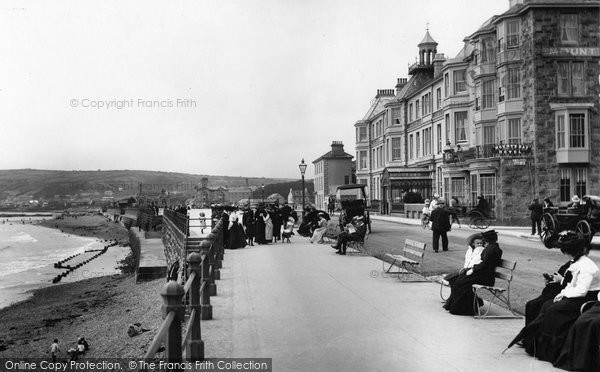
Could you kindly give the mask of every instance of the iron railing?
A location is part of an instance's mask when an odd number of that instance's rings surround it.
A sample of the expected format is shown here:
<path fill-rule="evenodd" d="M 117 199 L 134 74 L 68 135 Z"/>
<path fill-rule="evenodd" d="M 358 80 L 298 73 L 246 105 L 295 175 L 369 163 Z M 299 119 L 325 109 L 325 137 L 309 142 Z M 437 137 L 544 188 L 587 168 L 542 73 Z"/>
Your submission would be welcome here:
<path fill-rule="evenodd" d="M 204 343 L 201 337 L 201 320 L 209 320 L 213 318 L 212 306 L 210 302 L 210 295 L 216 295 L 215 272 L 221 265 L 218 252 L 222 250 L 223 236 L 222 232 L 223 226 L 220 220 L 211 233 L 200 243 L 200 252 L 193 252 L 187 255 L 188 275 L 184 285 L 172 280 L 165 284 L 159 293 L 163 300 L 162 311 L 163 321 L 144 357 L 147 361 L 153 359 L 164 342 L 165 348 L 164 358 L 170 363 L 176 363 L 184 360 L 193 362 L 205 359 Z M 186 320 L 186 312 L 188 315 L 184 333 L 182 335 L 182 325 Z"/>

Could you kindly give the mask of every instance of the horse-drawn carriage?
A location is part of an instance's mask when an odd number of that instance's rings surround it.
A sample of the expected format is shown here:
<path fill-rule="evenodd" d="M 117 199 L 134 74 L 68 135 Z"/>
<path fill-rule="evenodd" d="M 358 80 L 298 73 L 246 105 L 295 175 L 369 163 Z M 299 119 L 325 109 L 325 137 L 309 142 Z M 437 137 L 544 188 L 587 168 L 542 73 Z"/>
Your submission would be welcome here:
<path fill-rule="evenodd" d="M 541 218 L 541 230 L 540 239 L 547 248 L 554 248 L 560 232 L 564 230 L 573 230 L 587 238 L 590 242 L 595 234 L 600 231 L 600 196 L 584 195 L 580 204 L 564 208 L 550 207 L 552 208 L 546 208 Z"/>
<path fill-rule="evenodd" d="M 337 187 L 336 197 L 336 201 L 340 203 L 341 207 L 341 212 L 339 218 L 339 224 L 342 231 L 343 231 L 344 226 L 350 222 L 354 216 L 362 216 L 364 219 L 364 223 L 367 225 L 369 233 L 371 233 L 371 223 L 369 211 L 366 209 L 369 208 L 368 199 L 366 192 L 366 185 L 362 184 L 350 184 Z"/>

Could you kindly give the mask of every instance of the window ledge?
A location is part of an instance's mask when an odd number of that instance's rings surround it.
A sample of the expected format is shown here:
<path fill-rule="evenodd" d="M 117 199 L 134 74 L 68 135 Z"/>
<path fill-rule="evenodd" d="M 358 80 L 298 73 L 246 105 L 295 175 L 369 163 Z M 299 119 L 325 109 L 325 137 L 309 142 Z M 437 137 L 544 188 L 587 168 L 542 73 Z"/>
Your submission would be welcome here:
<path fill-rule="evenodd" d="M 561 148 L 563 149 L 558 149 L 556 153 L 557 163 L 589 163 L 590 155 L 590 150 L 586 148 Z"/>
<path fill-rule="evenodd" d="M 555 111 L 561 110 L 574 109 L 589 109 L 594 107 L 594 103 L 588 102 L 589 103 L 580 102 L 582 103 L 561 102 L 559 103 L 550 103 L 550 108 Z"/>

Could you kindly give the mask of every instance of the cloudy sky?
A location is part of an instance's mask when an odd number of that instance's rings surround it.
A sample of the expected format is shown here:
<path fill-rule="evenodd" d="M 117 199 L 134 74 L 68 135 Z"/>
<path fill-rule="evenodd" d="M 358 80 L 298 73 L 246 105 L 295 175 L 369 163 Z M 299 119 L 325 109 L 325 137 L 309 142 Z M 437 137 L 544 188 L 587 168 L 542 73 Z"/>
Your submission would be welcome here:
<path fill-rule="evenodd" d="M 211 0 L 189 1 L 1 1 L 0 10 L 0 170 L 21 168 L 81 170 L 112 169 L 140 169 L 218 175 L 299 178 L 298 163 L 303 158 L 309 163 L 330 149 L 331 141 L 343 141 L 347 152 L 354 155 L 354 123 L 363 117 L 378 89 L 392 89 L 398 77 L 407 77 L 407 67 L 417 56 L 417 45 L 425 34 L 427 22 L 440 52 L 452 57 L 460 50 L 463 38 L 476 30 L 487 19 L 508 9 L 508 0 Z M 306 177 L 314 175 L 311 163 Z"/>

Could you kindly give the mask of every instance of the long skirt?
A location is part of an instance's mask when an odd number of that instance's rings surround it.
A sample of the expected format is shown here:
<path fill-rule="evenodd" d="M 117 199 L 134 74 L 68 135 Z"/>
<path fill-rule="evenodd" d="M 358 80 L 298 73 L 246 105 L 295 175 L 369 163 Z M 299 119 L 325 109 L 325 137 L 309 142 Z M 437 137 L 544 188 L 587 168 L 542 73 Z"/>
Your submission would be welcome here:
<path fill-rule="evenodd" d="M 228 248 L 233 249 L 244 248 L 246 245 L 246 237 L 242 226 L 237 223 L 234 223 L 229 230 L 229 244 Z"/>
<path fill-rule="evenodd" d="M 474 294 L 472 288 L 472 284 L 493 285 L 494 283 L 494 278 L 484 278 L 479 275 L 470 275 L 462 274 L 457 277 L 451 287 L 451 294 L 444 306 L 445 309 L 450 311 L 451 314 L 458 315 L 474 315 Z"/>
<path fill-rule="evenodd" d="M 575 321 L 568 334 L 559 357 L 554 366 L 560 368 L 568 370 L 587 371 L 600 372 L 600 302 L 597 302 L 594 306 L 585 312 Z"/>
<path fill-rule="evenodd" d="M 273 238 L 273 224 L 271 220 L 270 219 L 265 222 L 265 241 L 267 242 L 271 242 Z"/>
<path fill-rule="evenodd" d="M 253 221 L 252 223 L 248 223 L 246 226 L 246 229 L 245 233 L 247 237 L 247 238 L 251 239 L 254 238 L 255 234 L 255 224 Z"/>
<path fill-rule="evenodd" d="M 526 325 L 532 322 L 538 316 L 541 311 L 543 304 L 550 300 L 554 299 L 555 296 L 559 294 L 562 289 L 561 285 L 558 283 L 549 283 L 543 290 L 540 296 L 527 302 L 525 308 L 525 323 Z"/>
<path fill-rule="evenodd" d="M 264 219 L 263 221 L 261 217 L 256 220 L 255 227 L 255 242 L 259 244 L 264 244 L 266 243 L 265 238 L 265 224 Z"/>
<path fill-rule="evenodd" d="M 316 242 L 320 243 L 323 241 L 323 237 L 327 231 L 327 227 L 321 227 L 316 229 L 315 229 L 311 238 L 310 241 L 312 243 Z"/>
<path fill-rule="evenodd" d="M 564 344 L 569 330 L 580 314 L 581 305 L 588 300 L 597 298 L 597 291 L 593 295 L 589 292 L 587 297 L 569 298 L 564 298 L 557 302 L 549 301 L 544 304 L 540 313 L 536 319 L 526 326 L 527 331 L 523 341 L 526 351 L 530 354 L 541 360 L 555 363 L 557 360 Z"/>

